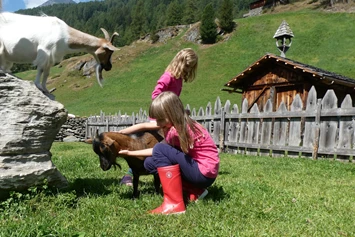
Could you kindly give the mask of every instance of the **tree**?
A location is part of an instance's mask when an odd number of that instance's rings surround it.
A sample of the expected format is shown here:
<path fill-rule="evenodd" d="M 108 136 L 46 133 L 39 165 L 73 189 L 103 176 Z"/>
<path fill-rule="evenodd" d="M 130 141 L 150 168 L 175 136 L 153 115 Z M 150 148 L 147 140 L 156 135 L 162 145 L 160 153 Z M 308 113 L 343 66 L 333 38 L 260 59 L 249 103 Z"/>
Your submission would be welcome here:
<path fill-rule="evenodd" d="M 136 6 L 134 7 L 132 17 L 132 21 L 130 25 L 132 37 L 132 40 L 135 40 L 139 38 L 142 34 L 146 33 L 147 28 L 146 23 L 146 19 L 144 13 L 144 4 L 143 0 L 139 0 Z"/>
<path fill-rule="evenodd" d="M 151 30 L 155 30 L 163 28 L 165 25 L 166 20 L 165 15 L 167 6 L 161 3 L 159 5 L 155 6 L 155 7 L 152 14 L 153 14 L 153 16 L 151 24 Z"/>
<path fill-rule="evenodd" d="M 185 24 L 191 24 L 197 22 L 199 18 L 198 19 L 198 14 L 196 14 L 198 11 L 198 9 L 196 4 L 196 0 L 187 0 L 185 5 L 184 14 L 182 21 Z"/>
<path fill-rule="evenodd" d="M 235 24 L 233 20 L 233 2 L 232 4 L 231 0 L 223 0 L 223 1 L 219 10 L 219 25 L 222 30 L 226 32 L 232 32 Z"/>
<path fill-rule="evenodd" d="M 214 10 L 212 4 L 208 4 L 204 9 L 202 16 L 201 22 L 200 31 L 201 38 L 203 43 L 210 44 L 212 44 L 216 42 L 217 36 L 217 29 L 216 31 L 217 26 L 214 20 L 215 20 L 215 15 Z"/>
<path fill-rule="evenodd" d="M 181 24 L 181 18 L 182 20 L 181 13 L 181 9 L 180 5 L 177 0 L 174 0 L 168 5 L 166 19 L 166 25 L 169 26 L 173 26 Z"/>

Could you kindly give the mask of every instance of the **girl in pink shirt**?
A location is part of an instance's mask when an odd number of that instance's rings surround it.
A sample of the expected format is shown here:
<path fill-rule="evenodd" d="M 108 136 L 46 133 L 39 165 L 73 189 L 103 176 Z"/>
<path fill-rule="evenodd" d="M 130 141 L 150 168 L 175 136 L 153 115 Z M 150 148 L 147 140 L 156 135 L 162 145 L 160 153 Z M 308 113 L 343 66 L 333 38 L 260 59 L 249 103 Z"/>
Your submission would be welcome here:
<path fill-rule="evenodd" d="M 196 53 L 192 48 L 186 48 L 179 51 L 168 65 L 163 74 L 159 79 L 152 93 L 152 99 L 156 98 L 159 94 L 165 91 L 170 91 L 174 93 L 178 96 L 180 96 L 182 90 L 183 82 L 191 82 L 195 79 L 198 63 L 198 57 Z M 122 178 L 120 183 L 130 186 L 134 185 L 132 179 L 133 171 L 130 168 Z M 128 134 L 133 132 L 131 127 L 118 131 L 122 133 Z"/>
<path fill-rule="evenodd" d="M 190 48 L 186 48 L 179 51 L 172 60 L 167 67 L 165 71 L 158 81 L 152 94 L 152 100 L 156 97 L 162 92 L 166 91 L 170 91 L 174 92 L 178 96 L 180 96 L 182 90 L 183 82 L 191 82 L 195 79 L 198 63 L 198 57 L 194 50 Z"/>
<path fill-rule="evenodd" d="M 165 143 L 157 143 L 154 148 L 134 151 L 122 150 L 118 153 L 122 154 L 136 156 L 147 156 L 144 163 L 146 170 L 150 173 L 154 174 L 158 173 L 160 178 L 164 195 L 164 200 L 162 205 L 150 212 L 154 214 L 176 214 L 185 212 L 185 206 L 182 194 L 182 189 L 188 194 L 188 198 L 191 202 L 208 194 L 206 188 L 213 184 L 218 174 L 220 160 L 218 154 L 217 148 L 213 140 L 206 129 L 201 125 L 192 119 L 186 114 L 182 103 L 178 96 L 172 92 L 163 92 L 152 101 L 149 111 L 149 116 L 156 119 L 156 129 L 162 129 L 165 137 Z M 138 124 L 137 130 L 144 130 L 144 124 Z"/>

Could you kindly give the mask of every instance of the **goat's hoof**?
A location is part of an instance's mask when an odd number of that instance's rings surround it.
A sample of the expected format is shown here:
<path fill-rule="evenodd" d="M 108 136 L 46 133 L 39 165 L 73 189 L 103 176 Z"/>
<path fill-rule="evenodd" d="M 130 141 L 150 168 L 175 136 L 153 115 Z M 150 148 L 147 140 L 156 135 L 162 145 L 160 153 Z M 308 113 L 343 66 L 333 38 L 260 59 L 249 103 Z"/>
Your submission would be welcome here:
<path fill-rule="evenodd" d="M 139 191 L 138 193 L 134 193 L 132 196 L 133 201 L 134 199 L 138 199 L 140 195 Z"/>
<path fill-rule="evenodd" d="M 55 96 L 53 94 L 47 93 L 42 93 L 50 99 L 54 101 L 55 100 Z"/>

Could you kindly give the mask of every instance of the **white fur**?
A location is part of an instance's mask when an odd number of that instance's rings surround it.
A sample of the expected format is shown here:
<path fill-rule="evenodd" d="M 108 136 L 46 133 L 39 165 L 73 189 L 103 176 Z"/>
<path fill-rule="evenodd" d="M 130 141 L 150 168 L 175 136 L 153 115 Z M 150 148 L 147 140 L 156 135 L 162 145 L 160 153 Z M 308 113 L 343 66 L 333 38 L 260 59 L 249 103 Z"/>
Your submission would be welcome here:
<path fill-rule="evenodd" d="M 119 34 L 115 33 L 110 40 L 107 32 L 102 28 L 105 35 L 105 39 L 96 37 L 77 30 L 69 26 L 63 21 L 56 17 L 42 16 L 31 16 L 5 12 L 0 14 L 0 68 L 6 72 L 10 72 L 13 63 L 33 63 L 37 68 L 37 74 L 35 82 L 36 86 L 45 92 L 49 92 L 46 88 L 46 82 L 51 67 L 62 60 L 65 55 L 74 52 L 86 52 L 92 54 L 97 62 L 97 77 L 99 84 L 102 79 L 101 73 L 102 69 L 110 70 L 112 65 L 110 61 L 113 51 L 119 50 L 111 44 L 114 36 Z M 42 86 L 40 82 L 42 76 Z"/>

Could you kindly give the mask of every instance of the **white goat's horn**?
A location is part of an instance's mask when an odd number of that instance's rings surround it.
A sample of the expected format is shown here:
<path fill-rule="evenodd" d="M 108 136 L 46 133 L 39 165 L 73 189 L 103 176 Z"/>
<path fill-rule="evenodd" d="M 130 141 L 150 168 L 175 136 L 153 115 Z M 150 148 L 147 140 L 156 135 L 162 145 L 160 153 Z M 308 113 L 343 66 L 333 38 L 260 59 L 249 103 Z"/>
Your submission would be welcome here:
<path fill-rule="evenodd" d="M 118 38 L 119 34 L 116 32 L 114 32 L 111 37 L 111 38 L 110 42 L 113 43 L 113 41 L 116 35 Z"/>
<path fill-rule="evenodd" d="M 102 72 L 102 68 L 100 64 L 97 64 L 95 70 L 96 68 L 95 72 L 96 70 L 96 76 L 98 83 L 102 89 L 102 87 L 103 87 L 101 83 L 102 80 L 103 82 Z"/>
<path fill-rule="evenodd" d="M 110 39 L 110 37 L 108 33 L 104 28 L 100 28 L 104 34 L 105 36 L 105 38 L 108 42 Z"/>

